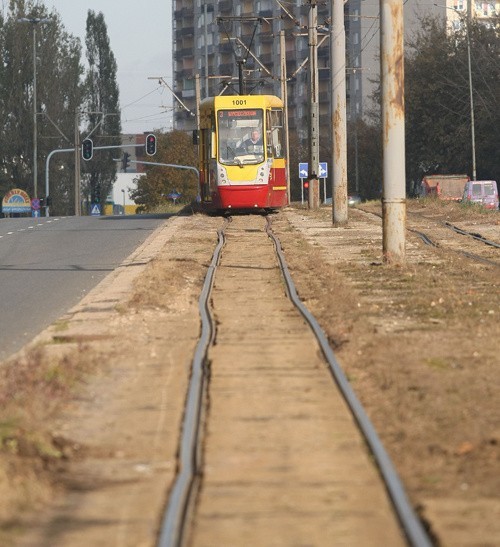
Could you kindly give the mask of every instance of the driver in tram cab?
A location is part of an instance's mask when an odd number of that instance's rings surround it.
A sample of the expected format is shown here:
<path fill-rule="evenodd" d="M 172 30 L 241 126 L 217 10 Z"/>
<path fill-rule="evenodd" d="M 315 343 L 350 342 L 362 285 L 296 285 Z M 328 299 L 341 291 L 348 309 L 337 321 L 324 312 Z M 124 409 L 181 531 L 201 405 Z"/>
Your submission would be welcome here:
<path fill-rule="evenodd" d="M 250 138 L 244 141 L 242 145 L 246 150 L 248 152 L 262 152 L 263 148 L 263 144 L 260 132 L 258 129 L 253 129 Z"/>

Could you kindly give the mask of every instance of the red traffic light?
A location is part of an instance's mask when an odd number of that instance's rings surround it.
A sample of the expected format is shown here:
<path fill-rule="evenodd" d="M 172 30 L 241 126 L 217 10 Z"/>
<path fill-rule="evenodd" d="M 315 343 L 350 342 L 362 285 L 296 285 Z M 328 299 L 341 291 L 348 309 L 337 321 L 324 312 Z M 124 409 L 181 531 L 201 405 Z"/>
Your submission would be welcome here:
<path fill-rule="evenodd" d="M 305 181 L 304 184 L 304 188 L 307 189 L 309 188 L 309 181 Z"/>
<path fill-rule="evenodd" d="M 149 155 L 155 155 L 156 151 L 156 136 L 153 134 L 148 134 L 146 138 L 146 153 Z"/>

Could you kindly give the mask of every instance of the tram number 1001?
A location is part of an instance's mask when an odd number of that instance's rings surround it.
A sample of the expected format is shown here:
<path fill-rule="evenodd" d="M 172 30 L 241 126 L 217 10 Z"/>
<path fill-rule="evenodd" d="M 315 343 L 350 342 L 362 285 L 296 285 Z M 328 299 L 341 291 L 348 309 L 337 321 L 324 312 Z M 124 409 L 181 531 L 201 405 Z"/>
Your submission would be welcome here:
<path fill-rule="evenodd" d="M 246 105 L 247 101 L 244 99 L 237 99 L 239 100 L 234 100 L 232 101 L 233 105 L 238 106 Z"/>

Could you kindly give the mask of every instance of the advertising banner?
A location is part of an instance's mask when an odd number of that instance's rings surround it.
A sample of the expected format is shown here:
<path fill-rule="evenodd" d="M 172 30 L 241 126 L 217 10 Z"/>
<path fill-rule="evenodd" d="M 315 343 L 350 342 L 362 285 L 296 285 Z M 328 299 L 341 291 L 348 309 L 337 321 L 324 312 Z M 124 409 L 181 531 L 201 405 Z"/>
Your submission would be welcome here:
<path fill-rule="evenodd" d="M 18 189 L 12 189 L 5 194 L 2 201 L 2 213 L 6 214 L 11 213 L 31 213 L 32 208 L 31 205 L 31 201 L 29 196 L 24 190 Z"/>

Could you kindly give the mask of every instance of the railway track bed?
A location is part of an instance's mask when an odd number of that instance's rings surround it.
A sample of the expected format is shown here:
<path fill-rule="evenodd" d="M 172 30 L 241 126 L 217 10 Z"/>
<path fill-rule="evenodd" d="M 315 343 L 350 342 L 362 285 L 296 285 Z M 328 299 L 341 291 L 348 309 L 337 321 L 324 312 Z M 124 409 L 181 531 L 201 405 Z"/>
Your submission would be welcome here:
<path fill-rule="evenodd" d="M 264 231 L 264 219 L 256 216 L 233 218 L 225 230 L 226 240 L 216 273 L 211 299 L 214 320 L 217 326 L 215 343 L 209 350 L 210 376 L 207 387 L 208 407 L 205 414 L 206 425 L 202 440 L 201 475 L 198 496 L 183 537 L 191 545 L 211 545 L 322 544 L 326 538 L 346 544 L 381 545 L 404 545 L 404 539 L 384 486 L 365 446 L 363 438 L 331 375 L 316 339 L 302 316 L 286 295 L 274 247 Z M 176 545 L 166 537 L 164 545 Z"/>
<path fill-rule="evenodd" d="M 494 267 L 430 247 L 409 233 L 406 268 L 384 266 L 381 259 L 381 233 L 376 221 L 352 211 L 348 228 L 331 229 L 331 209 L 312 212 L 291 208 L 272 218 L 301 299 L 318 319 L 351 384 L 366 409 L 392 459 L 412 501 L 443 545 L 499 544 L 500 538 L 498 401 L 498 285 Z M 198 298 L 223 219 L 197 216 L 176 218 L 165 230 L 165 247 L 132 287 L 128 281 L 119 291 L 107 287 L 100 296 L 89 299 L 46 335 L 58 344 L 44 342 L 46 354 L 98 361 L 99 372 L 89 377 L 83 390 L 56 419 L 49 415 L 39 423 L 65 455 L 54 460 L 49 475 L 58 488 L 45 511 L 39 501 L 34 515 L 25 510 L 16 530 L 27 529 L 26 542 L 12 545 L 64 546 L 156 544 L 167 496 L 176 476 L 178 440 L 192 359 L 198 337 Z M 272 423 L 268 416 L 278 416 L 280 425 L 268 435 L 276 443 L 282 436 L 288 444 L 275 476 L 288 479 L 299 473 L 298 460 L 307 459 L 306 476 L 290 496 L 277 493 L 262 500 L 261 506 L 285 515 L 297 493 L 314 492 L 310 514 L 315 523 L 323 520 L 319 504 L 335 500 L 343 488 L 336 477 L 328 484 L 315 467 L 329 474 L 331 461 L 313 462 L 314 453 L 294 435 L 300 433 L 309 444 L 326 433 L 334 404 L 325 395 L 335 387 L 324 364 L 295 376 L 288 374 L 295 354 L 284 367 L 262 362 L 244 366 L 239 352 L 219 370 L 214 366 L 224 345 L 236 347 L 240 331 L 223 329 L 233 311 L 238 311 L 241 325 L 228 321 L 236 329 L 252 323 L 258 346 L 272 346 L 279 323 L 258 322 L 258 312 L 223 304 L 221 278 L 213 298 L 218 330 L 210 357 L 213 362 L 206 419 L 205 463 L 191 536 L 202 542 L 213 520 L 222 525 L 231 521 L 224 508 L 239 486 L 234 474 L 239 459 L 247 472 L 242 483 L 244 491 L 273 486 L 271 470 L 263 465 L 271 450 L 255 461 L 255 486 L 248 472 L 252 462 L 245 443 L 256 450 L 259 435 Z M 226 254 L 227 263 L 220 262 L 228 283 L 240 276 L 273 276 L 273 266 L 251 267 Z M 231 435 L 223 435 L 211 418 L 231 403 L 234 382 L 249 402 L 222 419 Z M 256 405 L 251 393 L 268 394 L 259 374 L 275 384 L 273 408 Z M 262 230 L 252 225 L 233 233 L 233 243 L 247 243 Z M 283 410 L 290 391 L 307 410 L 301 413 Z M 332 545 L 328 538 L 309 530 L 310 545 Z M 211 512 L 204 497 L 220 487 L 222 494 Z M 26 470 L 26 488 L 36 486 L 35 499 L 44 485 Z M 291 524 L 296 535 L 307 514 L 298 509 Z M 245 516 L 265 526 L 264 511 L 255 510 Z M 316 406 L 326 409 L 320 426 L 312 426 Z M 299 386 L 320 386 L 318 400 Z M 230 510 L 235 522 L 238 511 L 251 507 L 232 503 Z M 286 299 L 272 305 L 291 316 Z M 233 433 L 240 425 L 249 428 L 241 441 Z M 249 354 L 259 355 L 253 338 L 246 343 Z M 217 466 L 222 453 L 226 454 L 226 466 Z M 291 336 L 290 346 L 298 353 L 296 338 Z M 226 447 L 238 449 L 237 456 L 223 451 Z M 291 332 L 308 330 L 301 322 Z M 68 344 L 61 343 L 61 326 Z M 130 277 L 131 265 L 123 270 Z"/>

